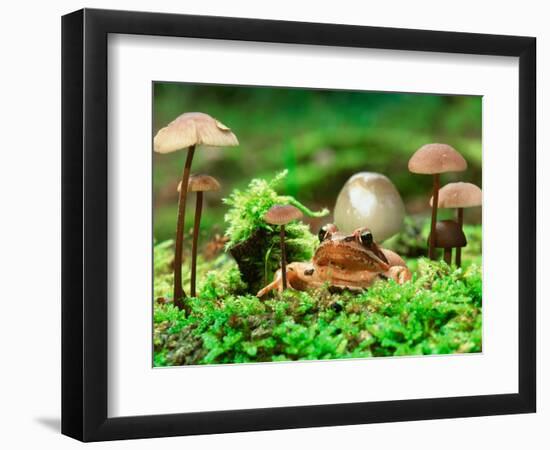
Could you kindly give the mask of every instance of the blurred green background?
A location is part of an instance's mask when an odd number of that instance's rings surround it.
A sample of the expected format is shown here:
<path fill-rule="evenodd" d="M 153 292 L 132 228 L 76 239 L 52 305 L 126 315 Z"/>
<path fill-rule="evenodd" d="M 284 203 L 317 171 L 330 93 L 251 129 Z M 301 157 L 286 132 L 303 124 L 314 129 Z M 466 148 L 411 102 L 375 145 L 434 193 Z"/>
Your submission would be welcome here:
<path fill-rule="evenodd" d="M 206 194 L 201 229 L 203 245 L 217 234 L 222 235 L 224 230 L 223 216 L 227 209 L 220 199 L 228 196 L 234 188 L 244 188 L 253 177 L 271 178 L 283 169 L 288 169 L 289 173 L 280 194 L 290 194 L 312 209 L 328 208 L 332 211 L 337 196 L 345 181 L 357 171 L 371 171 L 383 173 L 393 181 L 400 193 L 410 215 L 427 215 L 432 179 L 428 176 L 411 174 L 407 169 L 408 159 L 421 145 L 432 142 L 442 142 L 454 146 L 468 161 L 469 167 L 466 172 L 442 175 L 442 184 L 454 181 L 469 181 L 481 186 L 481 97 L 276 88 L 204 85 L 156 82 L 154 86 L 154 133 L 184 112 L 198 111 L 209 114 L 231 128 L 240 141 L 240 146 L 222 149 L 199 146 L 195 154 L 192 172 L 212 175 L 221 182 L 221 191 Z M 154 236 L 157 241 L 172 239 L 175 232 L 177 208 L 177 185 L 180 179 L 186 155 L 186 150 L 163 155 L 154 154 Z M 466 210 L 465 222 L 480 223 L 480 208 Z M 191 230 L 193 213 L 186 216 L 186 231 Z M 320 221 L 310 220 L 312 231 L 316 232 Z M 453 212 L 443 210 L 440 219 Z M 320 223 L 328 223 L 332 218 L 328 215 Z M 190 199 L 189 212 L 194 206 L 194 201 Z"/>

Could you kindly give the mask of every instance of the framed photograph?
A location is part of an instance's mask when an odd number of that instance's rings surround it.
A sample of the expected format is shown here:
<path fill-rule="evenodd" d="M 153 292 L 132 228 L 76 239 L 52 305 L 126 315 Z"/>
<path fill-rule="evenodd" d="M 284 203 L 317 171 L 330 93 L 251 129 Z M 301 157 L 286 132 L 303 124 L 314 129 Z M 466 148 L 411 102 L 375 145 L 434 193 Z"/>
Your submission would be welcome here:
<path fill-rule="evenodd" d="M 84 9 L 62 17 L 62 205 L 62 433 L 83 441 L 94 441 L 535 412 L 536 395 L 535 320 L 536 271 L 535 38 L 341 25 Z"/>

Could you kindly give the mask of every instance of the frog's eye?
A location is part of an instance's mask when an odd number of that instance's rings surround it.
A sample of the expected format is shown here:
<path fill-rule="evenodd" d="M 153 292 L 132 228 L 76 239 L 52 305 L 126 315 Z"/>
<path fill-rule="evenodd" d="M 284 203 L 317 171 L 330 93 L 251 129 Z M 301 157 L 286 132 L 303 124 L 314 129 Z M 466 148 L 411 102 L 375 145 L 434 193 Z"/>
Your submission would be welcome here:
<path fill-rule="evenodd" d="M 337 232 L 338 232 L 338 228 L 333 224 L 328 223 L 321 227 L 318 234 L 319 241 L 322 242 L 328 239 L 332 239 L 333 234 Z"/>
<path fill-rule="evenodd" d="M 360 235 L 360 240 L 363 245 L 370 246 L 373 242 L 373 237 L 371 232 L 369 231 L 363 231 Z"/>
<path fill-rule="evenodd" d="M 321 227 L 318 233 L 318 237 L 320 242 L 322 242 L 324 241 L 331 236 L 331 228 L 329 225 L 325 225 Z"/>

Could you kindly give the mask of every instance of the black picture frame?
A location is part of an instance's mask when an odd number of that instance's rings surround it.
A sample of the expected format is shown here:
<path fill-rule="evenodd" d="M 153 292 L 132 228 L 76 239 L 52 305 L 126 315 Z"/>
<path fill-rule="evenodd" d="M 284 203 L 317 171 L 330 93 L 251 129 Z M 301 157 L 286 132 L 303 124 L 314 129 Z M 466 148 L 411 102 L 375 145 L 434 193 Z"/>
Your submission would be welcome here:
<path fill-rule="evenodd" d="M 85 9 L 62 17 L 62 433 L 83 441 L 91 441 L 356 424 L 535 412 L 536 402 L 536 140 L 536 38 L 525 37 L 264 20 Z M 110 33 L 284 43 L 488 55 L 514 56 L 519 58 L 519 289 L 517 296 L 519 308 L 519 393 L 473 396 L 271 408 L 109 418 L 107 414 L 107 316 L 107 213 L 107 38 Z"/>

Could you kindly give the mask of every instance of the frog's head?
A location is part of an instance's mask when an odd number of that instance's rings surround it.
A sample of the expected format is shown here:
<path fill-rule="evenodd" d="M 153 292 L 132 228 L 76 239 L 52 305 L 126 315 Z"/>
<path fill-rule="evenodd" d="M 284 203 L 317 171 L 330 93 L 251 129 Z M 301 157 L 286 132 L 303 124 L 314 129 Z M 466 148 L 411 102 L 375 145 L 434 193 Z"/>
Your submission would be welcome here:
<path fill-rule="evenodd" d="M 357 229 L 351 234 L 340 232 L 334 224 L 326 224 L 320 230 L 318 236 L 321 243 L 315 254 L 314 261 L 320 265 L 332 264 L 341 268 L 352 270 L 361 270 L 372 269 L 373 265 L 383 270 L 387 270 L 389 266 L 388 260 L 383 252 L 375 242 L 371 231 L 365 227 Z"/>

